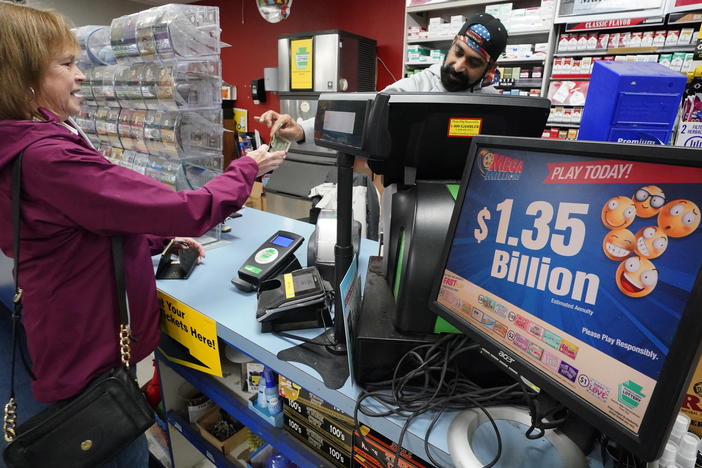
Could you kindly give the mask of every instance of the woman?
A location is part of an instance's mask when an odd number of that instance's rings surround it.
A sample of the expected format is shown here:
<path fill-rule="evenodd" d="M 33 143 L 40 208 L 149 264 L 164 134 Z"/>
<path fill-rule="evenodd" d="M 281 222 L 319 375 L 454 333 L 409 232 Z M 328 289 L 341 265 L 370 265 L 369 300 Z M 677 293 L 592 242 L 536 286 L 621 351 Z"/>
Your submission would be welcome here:
<path fill-rule="evenodd" d="M 78 91 L 85 77 L 75 64 L 79 48 L 64 19 L 54 13 L 0 2 L 0 153 L 0 247 L 6 255 L 12 256 L 11 169 L 16 155 L 23 150 L 20 285 L 23 289 L 23 318 L 33 370 L 32 393 L 38 402 L 52 402 L 74 396 L 93 378 L 118 364 L 116 296 L 110 250 L 110 236 L 123 236 L 126 285 L 131 317 L 131 356 L 134 364 L 149 355 L 156 347 L 160 338 L 159 313 L 151 255 L 158 252 L 173 235 L 199 236 L 241 207 L 247 198 L 255 178 L 278 167 L 283 162 L 284 152 L 269 153 L 265 146 L 231 163 L 225 172 L 198 190 L 174 192 L 163 184 L 106 160 L 73 128 L 68 119 L 79 111 Z M 129 461 L 129 466 L 147 466 L 145 443 L 139 442 L 140 462 Z M 18 405 L 20 422 L 30 416 Z"/>

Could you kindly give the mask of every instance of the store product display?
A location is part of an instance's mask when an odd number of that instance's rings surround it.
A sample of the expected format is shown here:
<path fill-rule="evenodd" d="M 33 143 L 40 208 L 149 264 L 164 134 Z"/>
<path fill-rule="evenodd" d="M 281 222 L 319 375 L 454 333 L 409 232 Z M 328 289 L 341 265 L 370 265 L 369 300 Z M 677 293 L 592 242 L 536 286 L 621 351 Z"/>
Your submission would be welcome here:
<path fill-rule="evenodd" d="M 221 78 L 219 10 L 215 7 L 170 4 L 114 19 L 111 26 L 97 27 L 87 26 L 74 30 L 80 41 L 86 79 L 81 85 L 81 93 L 84 103 L 76 120 L 96 148 L 115 163 L 123 165 L 174 186 L 179 160 L 196 160 L 203 166 L 221 170 L 223 144 Z"/>
<path fill-rule="evenodd" d="M 18 347 L 17 335 L 22 307 L 21 301 L 22 291 L 19 284 L 20 222 L 21 215 L 20 180 L 22 157 L 21 152 L 16 159 L 13 168 L 12 185 L 14 240 L 14 269 L 16 292 L 13 317 L 13 339 L 11 364 L 10 399 L 5 408 L 5 437 L 9 444 L 3 452 L 5 463 L 11 468 L 40 468 L 44 467 L 89 468 L 108 460 L 147 430 L 155 421 L 154 414 L 145 397 L 128 371 L 130 350 L 129 319 L 126 298 L 122 246 L 122 239 L 117 237 L 111 239 L 119 314 L 119 336 L 122 366 L 109 370 L 95 379 L 77 395 L 67 400 L 55 403 L 15 428 L 17 408 L 14 402 L 14 372 L 16 351 Z"/>

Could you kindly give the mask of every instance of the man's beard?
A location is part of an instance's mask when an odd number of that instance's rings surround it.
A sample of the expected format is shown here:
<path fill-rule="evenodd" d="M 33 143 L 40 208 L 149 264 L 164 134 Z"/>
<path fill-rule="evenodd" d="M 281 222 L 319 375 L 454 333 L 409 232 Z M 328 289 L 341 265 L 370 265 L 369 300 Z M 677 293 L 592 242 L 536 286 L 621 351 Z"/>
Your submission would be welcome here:
<path fill-rule="evenodd" d="M 465 91 L 475 85 L 475 83 L 470 83 L 468 75 L 461 73 L 457 73 L 452 65 L 443 65 L 440 70 L 441 81 L 445 89 L 450 92 Z"/>

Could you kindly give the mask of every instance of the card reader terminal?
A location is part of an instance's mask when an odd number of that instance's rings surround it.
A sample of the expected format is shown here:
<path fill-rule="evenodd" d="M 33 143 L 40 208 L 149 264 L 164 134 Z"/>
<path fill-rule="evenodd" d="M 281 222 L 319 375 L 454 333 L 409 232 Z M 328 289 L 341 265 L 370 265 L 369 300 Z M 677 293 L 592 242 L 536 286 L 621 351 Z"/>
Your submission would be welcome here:
<path fill-rule="evenodd" d="M 281 331 L 311 328 L 317 328 L 331 325 L 330 309 L 332 301 L 332 295 L 333 288 L 329 282 L 324 281 L 316 267 L 309 267 L 278 275 L 262 283 L 257 294 L 258 300 L 256 318 L 261 325 L 261 332 Z"/>
<path fill-rule="evenodd" d="M 282 230 L 275 233 L 258 248 L 243 264 L 238 270 L 238 276 L 230 280 L 239 289 L 246 292 L 256 291 L 263 281 L 274 276 L 301 268 L 299 261 L 294 253 L 304 240 L 302 236 Z"/>

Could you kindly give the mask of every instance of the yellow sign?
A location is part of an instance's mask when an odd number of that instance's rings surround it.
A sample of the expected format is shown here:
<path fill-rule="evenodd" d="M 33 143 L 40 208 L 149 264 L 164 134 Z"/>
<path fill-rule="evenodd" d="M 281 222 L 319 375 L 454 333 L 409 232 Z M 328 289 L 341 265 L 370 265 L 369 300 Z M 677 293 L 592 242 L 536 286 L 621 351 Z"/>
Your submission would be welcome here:
<path fill-rule="evenodd" d="M 162 353 L 170 360 L 188 367 L 221 377 L 222 373 L 216 328 L 216 322 L 181 302 L 159 290 L 158 294 L 161 316 L 161 329 L 168 336 L 163 338 L 160 347 Z"/>
<path fill-rule="evenodd" d="M 284 278 L 285 290 L 286 298 L 291 298 L 295 297 L 294 285 L 293 283 L 292 274 L 290 273 L 286 273 L 285 275 L 284 273 Z"/>
<path fill-rule="evenodd" d="M 248 125 L 247 110 L 239 108 L 234 108 L 234 120 L 236 127 L 236 131 L 239 132 L 244 133 L 248 131 Z"/>
<path fill-rule="evenodd" d="M 313 87 L 313 74 L 312 70 L 313 62 L 313 38 L 307 39 L 291 40 L 290 44 L 291 58 L 290 56 L 291 70 L 291 83 L 290 90 L 311 90 Z"/>
<path fill-rule="evenodd" d="M 479 134 L 482 123 L 482 119 L 456 118 L 451 118 L 449 122 L 448 135 L 450 137 L 472 137 Z"/>

